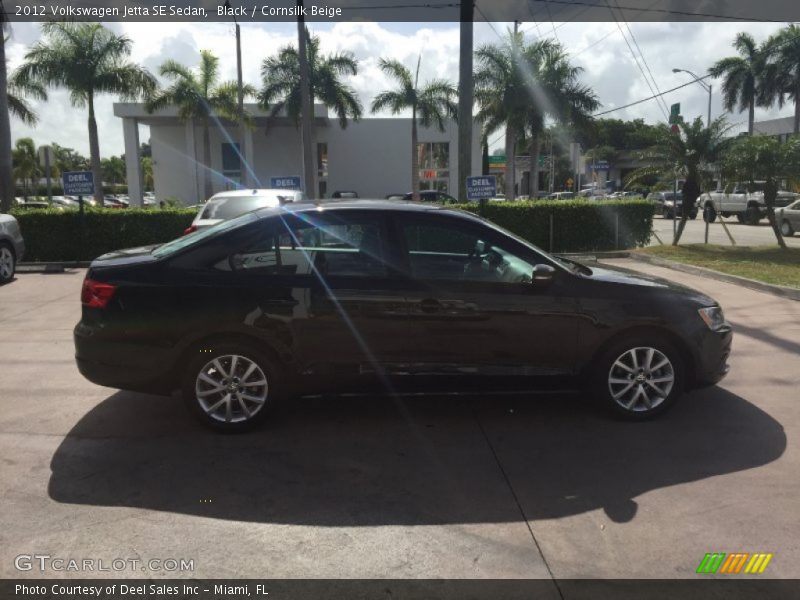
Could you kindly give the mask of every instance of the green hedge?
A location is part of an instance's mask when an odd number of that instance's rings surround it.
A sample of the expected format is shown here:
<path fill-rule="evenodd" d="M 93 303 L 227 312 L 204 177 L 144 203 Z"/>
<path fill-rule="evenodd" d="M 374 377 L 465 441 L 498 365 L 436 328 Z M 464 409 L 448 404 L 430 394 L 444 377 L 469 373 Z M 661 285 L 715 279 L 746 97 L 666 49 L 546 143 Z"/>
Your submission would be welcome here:
<path fill-rule="evenodd" d="M 483 216 L 545 250 L 556 252 L 576 252 L 624 249 L 648 245 L 651 235 L 654 206 L 649 201 L 633 200 L 590 201 L 586 200 L 549 200 L 502 202 L 487 202 L 484 208 Z M 451 205 L 474 213 L 480 213 L 479 205 L 475 203 Z M 553 221 L 551 244 L 550 227 L 551 214 Z"/>
<path fill-rule="evenodd" d="M 652 227 L 653 204 L 640 200 L 585 201 L 540 201 L 490 202 L 485 206 L 484 216 L 542 248 L 556 252 L 575 252 L 622 249 L 647 245 Z M 26 245 L 25 261 L 87 261 L 112 250 L 166 242 L 180 236 L 196 215 L 195 209 L 86 209 L 82 243 L 79 211 L 16 209 L 11 212 L 18 219 Z M 479 213 L 478 203 L 448 206 Z M 553 240 L 549 239 L 551 214 L 553 218 Z M 615 232 L 618 217 L 618 238 Z"/>
<path fill-rule="evenodd" d="M 12 213 L 18 221 L 26 246 L 25 261 L 48 261 L 53 262 L 82 260 L 91 260 L 102 254 L 119 249 L 166 242 L 180 236 L 191 223 L 197 211 L 193 209 L 100 209 L 94 208 L 85 210 L 82 245 L 80 215 L 77 210 L 63 211 L 52 209 L 13 209 Z"/>

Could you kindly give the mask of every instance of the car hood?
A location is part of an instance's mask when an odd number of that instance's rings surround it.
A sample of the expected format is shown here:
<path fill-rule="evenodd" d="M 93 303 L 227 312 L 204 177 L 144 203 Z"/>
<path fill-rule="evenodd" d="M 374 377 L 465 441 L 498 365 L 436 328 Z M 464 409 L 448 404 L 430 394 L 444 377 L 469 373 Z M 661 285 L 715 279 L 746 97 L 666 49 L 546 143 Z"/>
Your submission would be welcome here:
<path fill-rule="evenodd" d="M 658 277 L 645 274 L 620 267 L 609 267 L 605 265 L 591 266 L 592 274 L 586 277 L 591 280 L 613 284 L 650 288 L 659 288 L 698 302 L 706 306 L 717 304 L 713 299 L 702 293 L 689 287 Z"/>

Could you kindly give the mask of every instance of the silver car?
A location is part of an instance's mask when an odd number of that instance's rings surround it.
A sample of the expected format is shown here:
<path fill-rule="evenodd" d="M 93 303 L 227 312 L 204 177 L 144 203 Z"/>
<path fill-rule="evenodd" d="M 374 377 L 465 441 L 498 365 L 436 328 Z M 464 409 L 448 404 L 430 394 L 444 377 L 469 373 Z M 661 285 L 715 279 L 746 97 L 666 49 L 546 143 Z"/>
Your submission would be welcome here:
<path fill-rule="evenodd" d="M 13 216 L 6 214 L 0 214 L 0 284 L 5 284 L 13 279 L 17 262 L 23 257 L 25 249 L 24 241 L 17 221 Z"/>
<path fill-rule="evenodd" d="M 792 236 L 795 232 L 800 231 L 800 200 L 798 200 L 783 208 L 776 209 L 775 212 L 777 222 L 779 225 L 783 236 Z"/>
<path fill-rule="evenodd" d="M 251 190 L 236 190 L 221 192 L 213 196 L 204 204 L 200 208 L 192 224 L 183 234 L 189 234 L 212 226 L 256 209 L 266 207 L 273 207 L 292 202 L 303 202 L 304 194 L 300 191 L 284 189 L 253 189 Z"/>

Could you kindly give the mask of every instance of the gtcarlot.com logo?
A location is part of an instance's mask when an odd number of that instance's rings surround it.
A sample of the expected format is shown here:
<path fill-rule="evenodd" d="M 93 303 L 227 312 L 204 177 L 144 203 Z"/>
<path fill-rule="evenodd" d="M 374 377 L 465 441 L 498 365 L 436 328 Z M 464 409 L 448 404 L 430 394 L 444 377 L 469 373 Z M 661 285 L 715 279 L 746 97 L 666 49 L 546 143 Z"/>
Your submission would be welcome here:
<path fill-rule="evenodd" d="M 696 571 L 699 574 L 760 574 L 764 572 L 773 557 L 772 553 L 720 553 L 706 553 Z"/>
<path fill-rule="evenodd" d="M 41 572 L 53 571 L 58 572 L 119 572 L 123 571 L 146 572 L 189 572 L 194 571 L 194 559 L 174 558 L 154 558 L 150 559 L 132 558 L 115 558 L 111 559 L 97 558 L 83 558 L 61 557 L 44 554 L 22 554 L 15 557 L 15 568 L 20 571 L 26 571 L 37 570 Z"/>

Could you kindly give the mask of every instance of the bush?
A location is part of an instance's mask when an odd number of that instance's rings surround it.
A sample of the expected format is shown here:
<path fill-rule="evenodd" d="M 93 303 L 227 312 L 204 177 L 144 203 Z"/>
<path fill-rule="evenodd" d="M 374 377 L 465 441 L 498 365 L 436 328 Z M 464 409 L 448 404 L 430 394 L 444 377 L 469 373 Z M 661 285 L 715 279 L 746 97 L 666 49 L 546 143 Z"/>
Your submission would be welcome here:
<path fill-rule="evenodd" d="M 86 208 L 84 217 L 83 233 L 81 237 L 81 218 L 78 210 L 61 211 L 56 209 L 13 209 L 12 213 L 18 221 L 25 241 L 26 249 L 24 261 L 88 261 L 113 250 L 162 243 L 181 236 L 183 232 L 191 223 L 196 214 L 196 210 L 178 209 L 153 210 L 143 209 L 110 209 Z"/>
<path fill-rule="evenodd" d="M 649 201 L 627 200 L 589 201 L 585 200 L 549 200 L 502 202 L 487 202 L 481 215 L 545 250 L 556 252 L 576 252 L 624 249 L 648 245 L 651 234 L 654 206 Z M 476 214 L 480 212 L 478 203 L 452 205 Z M 550 215 L 553 219 L 553 236 L 550 240 Z"/>

